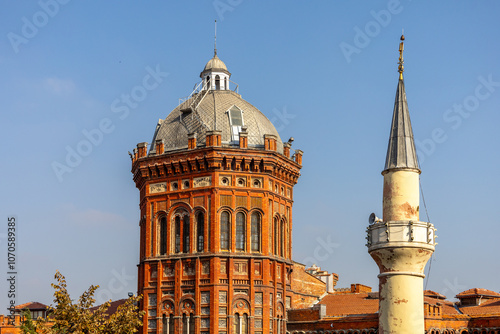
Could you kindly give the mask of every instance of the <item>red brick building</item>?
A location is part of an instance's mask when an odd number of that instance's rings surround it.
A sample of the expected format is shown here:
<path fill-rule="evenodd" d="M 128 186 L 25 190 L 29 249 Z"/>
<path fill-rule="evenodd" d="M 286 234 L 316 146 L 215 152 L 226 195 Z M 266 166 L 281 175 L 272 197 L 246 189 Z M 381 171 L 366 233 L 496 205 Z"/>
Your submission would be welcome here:
<path fill-rule="evenodd" d="M 132 158 L 132 171 L 135 183 L 140 192 L 140 262 L 138 268 L 138 292 L 144 296 L 141 308 L 147 312 L 142 333 L 284 333 L 286 329 L 286 312 L 295 302 L 308 304 L 324 292 L 324 283 L 313 276 L 308 277 L 313 283 L 309 291 L 298 296 L 293 293 L 292 273 L 298 265 L 291 261 L 293 188 L 299 178 L 303 151 L 290 152 L 292 139 L 283 143 L 273 124 L 256 108 L 231 89 L 230 73 L 215 53 L 200 75 L 202 79 L 195 91 L 157 125 L 149 151 L 146 143 L 138 144 Z"/>

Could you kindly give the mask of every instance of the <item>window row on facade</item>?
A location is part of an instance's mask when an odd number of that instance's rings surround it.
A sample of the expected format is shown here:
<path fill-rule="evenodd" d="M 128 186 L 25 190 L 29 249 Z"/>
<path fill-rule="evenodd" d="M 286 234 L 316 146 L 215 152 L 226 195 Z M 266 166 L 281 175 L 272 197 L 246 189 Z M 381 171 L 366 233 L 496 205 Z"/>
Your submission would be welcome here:
<path fill-rule="evenodd" d="M 195 252 L 204 252 L 208 246 L 207 240 L 210 234 L 208 221 L 204 212 L 199 211 L 194 214 L 194 223 L 191 222 L 191 218 L 187 211 L 183 210 L 179 210 L 174 213 L 172 223 L 169 227 L 166 216 L 160 216 L 158 224 L 158 249 L 159 255 L 166 255 L 169 253 L 190 253 L 193 248 Z M 234 237 L 236 251 L 244 251 L 261 252 L 262 224 L 262 215 L 258 212 L 254 212 L 249 215 L 241 212 L 236 213 L 235 235 L 233 236 L 231 232 L 232 228 L 231 224 L 232 220 L 230 212 L 223 211 L 220 216 L 220 249 L 228 252 L 231 248 L 231 243 Z M 247 246 L 247 240 L 251 242 Z"/>

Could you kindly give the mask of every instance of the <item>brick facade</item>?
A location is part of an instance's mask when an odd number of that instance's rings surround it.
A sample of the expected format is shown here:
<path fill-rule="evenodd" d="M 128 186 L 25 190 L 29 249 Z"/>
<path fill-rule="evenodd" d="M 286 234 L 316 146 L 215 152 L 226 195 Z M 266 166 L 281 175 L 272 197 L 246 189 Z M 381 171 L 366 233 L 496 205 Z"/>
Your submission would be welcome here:
<path fill-rule="evenodd" d="M 293 187 L 298 180 L 300 167 L 296 160 L 276 152 L 276 141 L 271 138 L 265 149 L 257 149 L 221 146 L 217 135 L 209 132 L 206 139 L 208 146 L 198 147 L 191 136 L 188 149 L 169 153 L 162 152 L 161 144 L 157 146 L 157 152 L 148 154 L 144 144 L 139 144 L 132 159 L 132 171 L 136 185 L 140 192 L 140 262 L 138 268 L 138 293 L 144 296 L 141 308 L 147 312 L 141 333 L 167 333 L 166 325 L 171 333 L 181 333 L 186 326 L 189 333 L 231 333 L 236 321 L 248 323 L 249 333 L 283 333 L 286 325 L 286 311 L 294 302 L 291 290 L 294 265 L 291 254 Z"/>

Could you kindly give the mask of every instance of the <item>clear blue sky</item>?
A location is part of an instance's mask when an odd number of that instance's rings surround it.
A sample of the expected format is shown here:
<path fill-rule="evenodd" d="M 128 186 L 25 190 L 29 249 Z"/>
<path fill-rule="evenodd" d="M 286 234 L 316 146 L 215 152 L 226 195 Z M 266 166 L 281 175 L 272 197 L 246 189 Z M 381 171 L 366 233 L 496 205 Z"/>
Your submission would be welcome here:
<path fill-rule="evenodd" d="M 129 291 L 136 291 L 136 265 L 138 261 L 139 193 L 132 180 L 128 153 L 138 142 L 151 141 L 158 118 L 164 118 L 192 90 L 204 65 L 213 55 L 213 20 L 218 19 L 218 53 L 239 85 L 239 92 L 273 121 L 284 140 L 294 136 L 293 148 L 305 151 L 301 178 L 295 189 L 293 259 L 309 264 L 313 261 L 322 268 L 340 275 L 339 288 L 356 282 L 378 287 L 378 269 L 365 248 L 365 230 L 369 213 L 375 212 L 381 217 L 382 177 L 397 80 L 398 42 L 403 27 L 405 34 L 405 84 L 422 170 L 421 180 L 431 222 L 438 228 L 438 242 L 427 287 L 450 297 L 463 290 L 478 287 L 499 291 L 500 179 L 500 142 L 498 133 L 500 97 L 499 2 L 490 1 L 386 1 L 314 2 L 226 0 L 186 2 L 90 1 L 72 0 L 0 1 L 0 75 L 2 164 L 0 178 L 0 266 L 2 278 L 7 273 L 6 234 L 7 216 L 16 215 L 19 223 L 18 250 L 18 303 L 33 301 L 51 303 L 53 275 L 58 269 L 66 276 L 74 299 L 91 284 L 101 284 L 98 300 L 124 298 Z M 113 112 L 113 104 L 124 94 L 138 93 L 148 71 L 160 71 L 157 87 L 146 92 L 127 114 Z M 86 131 L 91 132 L 100 126 L 107 131 L 89 147 L 82 147 Z M 0 282 L 0 306 L 3 314 L 7 305 L 7 282 L 3 278 Z M 87 155 L 67 165 L 67 151 L 79 148 Z M 53 168 L 57 163 L 70 167 L 58 178 Z M 422 209 L 421 220 L 427 220 Z"/>

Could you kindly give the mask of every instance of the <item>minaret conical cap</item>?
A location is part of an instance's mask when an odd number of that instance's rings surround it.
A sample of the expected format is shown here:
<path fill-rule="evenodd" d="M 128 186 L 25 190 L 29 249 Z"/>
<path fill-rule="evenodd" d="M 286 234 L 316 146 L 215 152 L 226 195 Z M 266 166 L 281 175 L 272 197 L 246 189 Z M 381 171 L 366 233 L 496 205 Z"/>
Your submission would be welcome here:
<path fill-rule="evenodd" d="M 394 106 L 392 122 L 384 172 L 391 169 L 416 169 L 420 173 L 417 157 L 414 140 L 410 117 L 405 90 L 403 75 L 402 57 L 403 47 L 402 41 L 400 47 L 399 77 Z M 403 41 L 404 37 L 400 38 Z"/>

